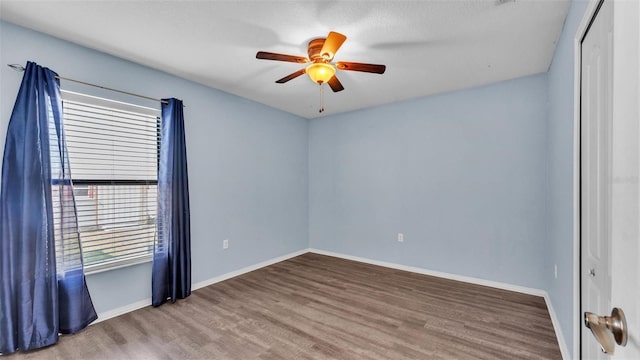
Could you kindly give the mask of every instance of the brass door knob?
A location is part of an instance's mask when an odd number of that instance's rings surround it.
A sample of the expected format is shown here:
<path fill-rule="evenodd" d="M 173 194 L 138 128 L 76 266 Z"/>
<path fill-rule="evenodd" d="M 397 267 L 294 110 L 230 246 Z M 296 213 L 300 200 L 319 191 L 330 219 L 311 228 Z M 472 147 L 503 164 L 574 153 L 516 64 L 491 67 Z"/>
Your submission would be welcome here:
<path fill-rule="evenodd" d="M 600 316 L 589 312 L 585 312 L 584 315 L 585 326 L 590 329 L 592 333 L 600 345 L 603 352 L 609 354 L 614 354 L 615 343 L 621 346 L 625 346 L 627 342 L 627 325 L 624 313 L 621 308 L 614 308 L 612 311 L 611 316 Z"/>

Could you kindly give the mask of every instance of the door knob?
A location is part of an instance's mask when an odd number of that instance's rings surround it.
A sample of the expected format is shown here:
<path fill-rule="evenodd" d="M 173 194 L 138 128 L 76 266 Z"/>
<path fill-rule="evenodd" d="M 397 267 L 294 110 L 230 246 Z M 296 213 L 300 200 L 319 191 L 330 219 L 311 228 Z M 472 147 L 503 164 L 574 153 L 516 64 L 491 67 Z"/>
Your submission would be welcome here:
<path fill-rule="evenodd" d="M 621 308 L 613 308 L 611 316 L 599 316 L 590 312 L 585 312 L 584 315 L 585 326 L 590 329 L 592 333 L 600 345 L 603 352 L 609 354 L 613 354 L 616 343 L 621 346 L 625 346 L 627 342 L 627 325 L 624 313 Z"/>

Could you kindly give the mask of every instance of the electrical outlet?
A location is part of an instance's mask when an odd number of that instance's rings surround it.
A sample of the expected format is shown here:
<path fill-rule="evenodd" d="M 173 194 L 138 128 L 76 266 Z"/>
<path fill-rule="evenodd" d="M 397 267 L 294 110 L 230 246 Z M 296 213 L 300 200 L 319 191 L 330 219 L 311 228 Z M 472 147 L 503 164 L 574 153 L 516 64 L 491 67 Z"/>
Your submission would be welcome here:
<path fill-rule="evenodd" d="M 224 239 L 223 242 L 223 249 L 228 249 L 229 245 L 229 241 L 228 239 Z"/>
<path fill-rule="evenodd" d="M 403 233 L 398 233 L 397 237 L 397 241 L 399 242 L 403 242 L 404 241 L 404 237 Z"/>
<path fill-rule="evenodd" d="M 558 277 L 558 267 L 556 263 L 554 266 L 554 274 L 556 280 Z"/>

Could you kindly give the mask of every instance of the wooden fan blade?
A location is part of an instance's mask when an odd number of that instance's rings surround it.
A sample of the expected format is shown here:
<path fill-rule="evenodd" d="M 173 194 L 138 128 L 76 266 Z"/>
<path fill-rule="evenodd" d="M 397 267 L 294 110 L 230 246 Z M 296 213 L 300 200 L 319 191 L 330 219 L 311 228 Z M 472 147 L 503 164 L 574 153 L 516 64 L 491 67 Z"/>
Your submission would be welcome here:
<path fill-rule="evenodd" d="M 297 77 L 306 73 L 306 69 L 304 68 L 295 72 L 280 79 L 275 82 L 278 83 L 285 83 Z"/>
<path fill-rule="evenodd" d="M 329 79 L 328 84 L 334 92 L 338 92 L 344 90 L 344 88 L 343 86 L 336 76 L 335 75 Z"/>
<path fill-rule="evenodd" d="M 336 32 L 329 32 L 329 33 L 325 41 L 321 50 L 320 55 L 322 57 L 326 60 L 331 61 L 338 50 L 344 42 L 346 40 L 346 36 Z"/>
<path fill-rule="evenodd" d="M 347 62 L 337 62 L 336 67 L 341 70 L 356 71 L 373 73 L 382 74 L 386 71 L 386 65 L 370 64 L 365 63 Z"/>
<path fill-rule="evenodd" d="M 256 58 L 259 59 L 271 60 L 280 61 L 300 63 L 304 63 L 308 62 L 308 59 L 304 57 L 283 54 L 260 51 L 256 54 Z"/>

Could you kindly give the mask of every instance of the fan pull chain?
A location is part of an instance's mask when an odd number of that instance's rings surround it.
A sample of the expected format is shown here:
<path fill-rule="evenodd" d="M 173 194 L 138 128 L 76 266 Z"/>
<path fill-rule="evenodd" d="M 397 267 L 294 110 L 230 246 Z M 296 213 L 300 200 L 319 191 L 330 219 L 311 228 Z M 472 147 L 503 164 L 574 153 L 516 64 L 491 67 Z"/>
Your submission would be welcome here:
<path fill-rule="evenodd" d="M 324 98 L 323 83 L 319 83 L 320 93 L 320 104 L 319 113 L 325 112 L 324 111 Z"/>

